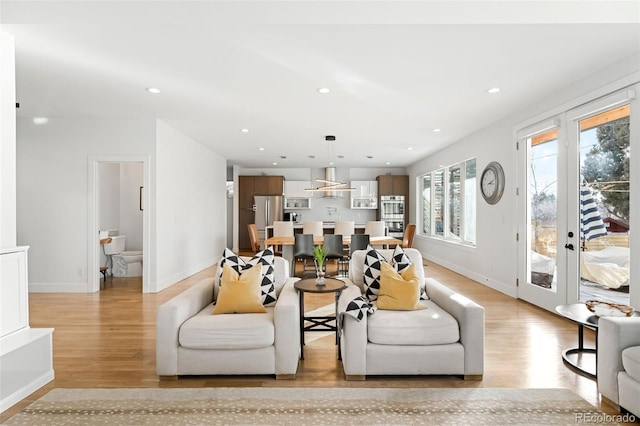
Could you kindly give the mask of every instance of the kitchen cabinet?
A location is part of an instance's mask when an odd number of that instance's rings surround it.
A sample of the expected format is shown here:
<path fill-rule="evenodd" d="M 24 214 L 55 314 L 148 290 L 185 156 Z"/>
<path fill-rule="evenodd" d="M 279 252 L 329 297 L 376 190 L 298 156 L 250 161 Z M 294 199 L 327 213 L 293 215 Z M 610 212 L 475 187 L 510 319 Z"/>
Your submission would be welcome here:
<path fill-rule="evenodd" d="M 251 250 L 251 245 L 248 232 L 248 224 L 253 223 L 254 219 L 253 204 L 255 195 L 278 195 L 282 196 L 284 192 L 284 176 L 254 176 L 242 175 L 238 177 L 238 200 L 239 204 L 238 225 L 238 248 L 241 250 Z"/>
<path fill-rule="evenodd" d="M 409 224 L 409 213 L 411 210 L 411 199 L 409 191 L 409 175 L 382 175 L 377 177 L 378 187 L 378 193 L 379 197 L 386 196 L 404 196 L 404 225 Z M 381 213 L 379 210 L 377 214 L 377 219 L 381 220 Z"/>
<path fill-rule="evenodd" d="M 402 195 L 408 198 L 409 194 L 409 175 L 382 175 L 377 177 L 378 187 L 378 195 L 382 196 L 385 195 Z"/>
<path fill-rule="evenodd" d="M 285 197 L 284 204 L 285 209 L 311 209 L 311 199 L 313 196 L 313 192 L 306 191 L 307 188 L 313 187 L 310 181 L 284 181 L 284 193 Z"/>
<path fill-rule="evenodd" d="M 351 187 L 356 188 L 355 190 L 350 192 L 350 209 L 377 209 L 378 195 L 378 181 L 350 181 Z"/>

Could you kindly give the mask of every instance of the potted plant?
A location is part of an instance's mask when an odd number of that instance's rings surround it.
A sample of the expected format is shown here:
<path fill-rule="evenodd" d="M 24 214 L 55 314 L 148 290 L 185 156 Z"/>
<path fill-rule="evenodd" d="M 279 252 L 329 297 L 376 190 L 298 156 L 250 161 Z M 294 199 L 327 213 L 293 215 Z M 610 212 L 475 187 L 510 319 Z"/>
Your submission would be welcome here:
<path fill-rule="evenodd" d="M 314 247 L 314 253 L 316 268 L 316 276 L 317 274 L 316 283 L 319 285 L 325 285 L 325 280 L 324 275 L 325 277 L 324 263 L 326 259 L 326 255 L 327 253 L 326 249 L 323 245 L 319 245 Z"/>

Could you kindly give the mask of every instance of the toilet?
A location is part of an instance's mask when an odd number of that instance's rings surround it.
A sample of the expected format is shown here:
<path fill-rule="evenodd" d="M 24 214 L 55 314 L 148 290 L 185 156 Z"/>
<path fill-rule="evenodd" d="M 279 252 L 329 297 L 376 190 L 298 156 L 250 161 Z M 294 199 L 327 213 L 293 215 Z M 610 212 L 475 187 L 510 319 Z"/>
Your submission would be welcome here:
<path fill-rule="evenodd" d="M 116 235 L 111 237 L 113 242 L 104 245 L 105 254 L 111 257 L 112 263 L 111 272 L 114 277 L 135 277 L 142 276 L 142 269 L 143 251 L 125 251 L 126 237 L 125 235 Z"/>

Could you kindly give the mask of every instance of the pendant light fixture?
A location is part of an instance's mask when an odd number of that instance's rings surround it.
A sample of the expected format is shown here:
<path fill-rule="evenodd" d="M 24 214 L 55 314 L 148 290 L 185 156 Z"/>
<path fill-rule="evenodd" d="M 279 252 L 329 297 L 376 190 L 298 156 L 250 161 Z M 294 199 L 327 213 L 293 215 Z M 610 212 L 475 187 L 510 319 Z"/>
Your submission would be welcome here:
<path fill-rule="evenodd" d="M 337 181 L 335 175 L 335 167 L 327 167 L 325 170 L 325 179 L 318 178 L 314 181 L 325 184 L 314 188 L 307 188 L 304 190 L 311 192 L 327 192 L 329 196 L 335 196 L 334 191 L 354 191 L 356 188 L 347 187 L 347 183 L 343 182 Z M 331 143 L 336 141 L 336 137 L 332 135 L 326 135 L 325 139 L 329 144 L 328 149 L 328 153 L 330 164 L 332 164 L 331 159 L 333 155 L 333 147 Z"/>

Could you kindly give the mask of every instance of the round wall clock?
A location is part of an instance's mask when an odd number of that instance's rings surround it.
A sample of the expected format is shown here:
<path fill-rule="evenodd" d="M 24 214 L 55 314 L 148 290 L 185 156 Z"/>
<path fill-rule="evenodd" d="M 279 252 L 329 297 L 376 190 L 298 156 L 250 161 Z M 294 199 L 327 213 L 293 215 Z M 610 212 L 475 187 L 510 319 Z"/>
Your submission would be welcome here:
<path fill-rule="evenodd" d="M 481 176 L 480 185 L 481 193 L 486 202 L 490 204 L 496 204 L 502 197 L 504 190 L 505 178 L 503 168 L 499 163 L 494 161 L 489 163 L 485 168 Z"/>

